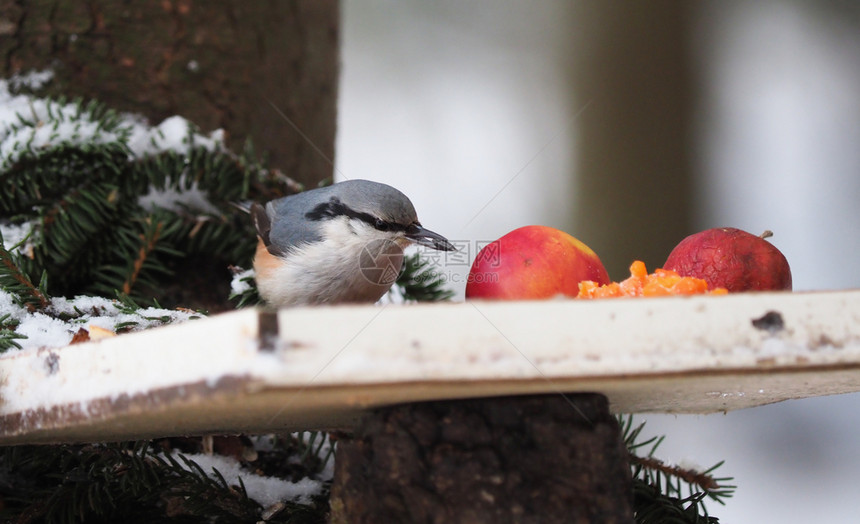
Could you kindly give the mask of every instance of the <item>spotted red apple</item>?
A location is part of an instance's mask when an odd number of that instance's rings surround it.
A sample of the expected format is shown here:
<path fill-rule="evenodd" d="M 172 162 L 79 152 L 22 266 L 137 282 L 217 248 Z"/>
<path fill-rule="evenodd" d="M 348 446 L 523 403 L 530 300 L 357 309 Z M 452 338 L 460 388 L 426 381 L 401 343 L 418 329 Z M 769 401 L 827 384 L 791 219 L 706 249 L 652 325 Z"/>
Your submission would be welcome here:
<path fill-rule="evenodd" d="M 678 244 L 669 255 L 663 267 L 677 272 L 683 276 L 690 276 L 705 279 L 710 288 L 723 287 L 732 292 L 758 290 L 791 290 L 792 286 L 791 272 L 787 259 L 773 244 L 766 240 L 772 233 L 768 231 L 759 236 L 734 228 L 725 227 L 706 230 L 687 237 Z"/>
<path fill-rule="evenodd" d="M 484 247 L 478 254 L 472 266 L 465 292 L 466 298 L 497 299 L 540 299 L 562 295 L 577 297 L 579 281 L 590 280 L 606 285 L 609 281 L 609 276 L 598 256 L 588 246 L 565 232 L 546 226 L 533 225 L 518 228 Z"/>

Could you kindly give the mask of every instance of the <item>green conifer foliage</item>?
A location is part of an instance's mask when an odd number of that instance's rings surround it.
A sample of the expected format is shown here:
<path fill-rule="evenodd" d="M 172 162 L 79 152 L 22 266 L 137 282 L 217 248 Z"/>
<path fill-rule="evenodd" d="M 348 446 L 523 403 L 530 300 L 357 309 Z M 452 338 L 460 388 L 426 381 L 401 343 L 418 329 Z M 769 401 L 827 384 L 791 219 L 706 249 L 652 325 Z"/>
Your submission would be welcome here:
<path fill-rule="evenodd" d="M 47 292 L 52 295 L 98 294 L 112 297 L 116 290 L 147 304 L 157 302 L 170 306 L 195 307 L 199 304 L 179 304 L 170 293 L 173 288 L 163 284 L 181 270 L 208 275 L 220 274 L 225 282 L 229 280 L 228 265 L 250 265 L 255 237 L 249 218 L 237 208 L 237 203 L 274 198 L 282 194 L 282 174 L 263 169 L 250 148 L 238 156 L 224 149 L 196 145 L 194 129 L 189 129 L 186 141 L 187 151 L 168 150 L 142 155 L 134 154 L 128 144 L 132 137 L 129 121 L 95 103 L 67 103 L 63 100 L 46 102 L 48 119 L 19 117 L 19 121 L 6 129 L 6 141 L 16 147 L 0 160 L 0 216 L 11 223 L 31 225 L 29 241 L 10 259 L 31 282 L 40 282 L 43 272 L 47 277 Z M 147 198 L 153 194 L 177 195 L 171 200 Z M 183 197 L 191 192 L 200 196 L 196 201 Z M 44 130 L 58 130 L 45 140 Z"/>

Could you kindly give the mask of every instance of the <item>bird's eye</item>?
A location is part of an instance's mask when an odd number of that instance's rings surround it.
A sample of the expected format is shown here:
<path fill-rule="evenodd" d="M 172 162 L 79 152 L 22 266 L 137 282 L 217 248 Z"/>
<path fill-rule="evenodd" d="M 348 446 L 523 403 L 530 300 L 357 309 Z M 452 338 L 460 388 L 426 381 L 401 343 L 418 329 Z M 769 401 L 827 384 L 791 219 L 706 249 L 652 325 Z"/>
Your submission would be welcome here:
<path fill-rule="evenodd" d="M 388 223 L 380 218 L 376 218 L 375 221 L 375 228 L 382 231 L 387 231 L 388 229 Z"/>

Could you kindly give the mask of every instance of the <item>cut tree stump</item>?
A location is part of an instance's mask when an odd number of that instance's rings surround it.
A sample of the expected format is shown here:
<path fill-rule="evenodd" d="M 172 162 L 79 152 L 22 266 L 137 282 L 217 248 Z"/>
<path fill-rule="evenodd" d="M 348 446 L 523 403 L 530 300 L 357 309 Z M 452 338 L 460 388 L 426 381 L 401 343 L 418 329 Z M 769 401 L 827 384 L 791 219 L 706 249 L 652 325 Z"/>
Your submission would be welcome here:
<path fill-rule="evenodd" d="M 390 522 L 496 524 L 515 523 L 627 523 L 633 521 L 632 484 L 626 449 L 616 420 L 609 412 L 607 398 L 599 394 L 532 396 L 409 404 L 376 410 L 362 418 L 352 437 L 338 441 L 335 476 L 331 495 L 332 524 Z"/>

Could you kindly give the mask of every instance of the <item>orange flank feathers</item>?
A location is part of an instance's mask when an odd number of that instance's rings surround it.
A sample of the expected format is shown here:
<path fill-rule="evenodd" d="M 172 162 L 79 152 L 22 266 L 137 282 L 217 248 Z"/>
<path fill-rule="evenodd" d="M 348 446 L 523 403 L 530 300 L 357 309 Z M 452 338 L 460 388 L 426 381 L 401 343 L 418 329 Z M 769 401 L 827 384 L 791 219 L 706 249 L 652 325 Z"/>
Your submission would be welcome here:
<path fill-rule="evenodd" d="M 674 271 L 663 269 L 657 269 L 653 274 L 648 274 L 644 262 L 637 260 L 632 263 L 630 267 L 631 276 L 620 282 L 612 282 L 603 286 L 593 281 L 583 281 L 579 283 L 579 292 L 577 298 L 646 297 L 677 295 L 710 294 L 721 295 L 729 292 L 724 288 L 717 288 L 709 291 L 707 281 L 693 277 L 683 277 Z"/>

